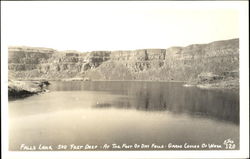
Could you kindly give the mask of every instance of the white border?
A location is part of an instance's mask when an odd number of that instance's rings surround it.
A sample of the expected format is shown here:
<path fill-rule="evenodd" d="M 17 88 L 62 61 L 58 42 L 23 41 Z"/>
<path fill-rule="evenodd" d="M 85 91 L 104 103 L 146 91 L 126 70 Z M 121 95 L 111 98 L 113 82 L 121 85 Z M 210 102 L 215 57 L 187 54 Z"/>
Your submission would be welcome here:
<path fill-rule="evenodd" d="M 64 159 L 67 158 L 75 159 L 82 158 L 185 158 L 189 157 L 196 158 L 249 158 L 249 151 L 248 153 L 249 146 L 249 46 L 248 44 L 249 40 L 248 23 L 249 25 L 248 16 L 248 1 L 242 1 L 238 2 L 234 1 L 226 2 L 224 1 L 220 2 L 199 2 L 195 1 L 187 2 L 178 2 L 174 1 L 168 2 L 149 2 L 143 1 L 141 2 L 121 2 L 124 3 L 134 3 L 138 5 L 141 3 L 169 3 L 170 6 L 178 6 L 178 8 L 183 8 L 192 6 L 194 8 L 198 8 L 206 6 L 212 8 L 230 8 L 237 9 L 240 13 L 240 150 L 238 151 L 112 151 L 102 152 L 98 151 L 90 152 L 81 152 L 77 151 L 71 152 L 12 152 L 8 151 L 8 98 L 7 93 L 8 71 L 8 52 L 6 40 L 8 36 L 5 31 L 6 29 L 4 23 L 7 19 L 5 19 L 4 10 L 5 5 L 12 3 L 19 3 L 17 2 L 1 2 L 1 34 L 1 78 L 1 83 L 2 87 L 1 92 L 2 109 L 1 113 L 2 131 L 2 154 L 4 159 L 15 159 L 19 158 L 32 159 L 57 158 L 59 157 Z M 45 2 L 24 2 L 27 3 L 47 3 Z M 59 2 L 46 2 L 49 3 L 61 3 Z M 118 3 L 116 2 L 108 2 L 111 3 Z M 68 1 L 63 3 L 69 3 Z M 97 3 L 102 3 L 100 2 L 94 2 Z M 214 4 L 216 3 L 216 7 Z"/>

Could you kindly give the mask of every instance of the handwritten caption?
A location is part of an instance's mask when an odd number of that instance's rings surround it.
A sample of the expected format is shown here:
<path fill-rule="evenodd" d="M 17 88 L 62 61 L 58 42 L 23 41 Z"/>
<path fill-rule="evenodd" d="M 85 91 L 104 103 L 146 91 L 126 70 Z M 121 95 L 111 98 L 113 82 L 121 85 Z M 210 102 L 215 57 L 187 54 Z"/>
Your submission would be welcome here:
<path fill-rule="evenodd" d="M 81 145 L 73 144 L 69 144 L 49 145 L 45 145 L 41 144 L 37 145 L 31 145 L 21 144 L 20 146 L 20 150 L 25 151 L 34 151 L 38 150 L 43 151 L 55 151 L 59 150 L 66 151 L 71 150 L 75 151 L 88 150 L 188 150 L 188 149 L 192 150 L 196 149 L 200 150 L 205 149 L 222 149 L 222 150 L 226 149 L 231 150 L 236 149 L 236 145 L 232 139 L 227 139 L 221 144 L 208 143 L 194 144 L 187 143 L 181 144 L 176 144 L 172 143 L 164 144 L 158 144 L 154 143 L 150 144 L 125 144 L 127 143 L 121 144 L 115 144 L 117 143 L 109 144 L 98 145 L 92 144 L 87 144 Z"/>

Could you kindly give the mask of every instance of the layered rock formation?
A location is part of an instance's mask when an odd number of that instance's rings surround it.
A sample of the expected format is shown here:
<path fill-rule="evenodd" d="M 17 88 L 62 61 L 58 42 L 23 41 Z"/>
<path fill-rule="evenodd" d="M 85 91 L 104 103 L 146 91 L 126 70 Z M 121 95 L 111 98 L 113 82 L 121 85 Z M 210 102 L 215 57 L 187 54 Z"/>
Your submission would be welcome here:
<path fill-rule="evenodd" d="M 207 71 L 222 77 L 228 76 L 227 72 L 238 71 L 239 69 L 239 39 L 233 39 L 231 40 L 218 41 L 207 44 L 200 44 L 190 45 L 186 47 L 173 47 L 166 49 L 145 49 L 129 51 L 98 51 L 88 52 L 66 51 L 60 52 L 54 49 L 25 47 L 9 47 L 9 74 L 15 79 L 45 79 L 56 80 L 68 78 L 87 78 L 93 80 L 155 80 L 178 81 L 188 81 L 197 79 L 199 74 Z"/>

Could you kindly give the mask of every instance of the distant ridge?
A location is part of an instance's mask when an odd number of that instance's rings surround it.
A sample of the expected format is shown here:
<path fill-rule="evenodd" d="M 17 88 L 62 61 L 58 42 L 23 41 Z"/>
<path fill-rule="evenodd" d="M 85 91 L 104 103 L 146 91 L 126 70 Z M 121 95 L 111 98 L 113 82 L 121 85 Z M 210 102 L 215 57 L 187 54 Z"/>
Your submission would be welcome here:
<path fill-rule="evenodd" d="M 58 80 L 68 78 L 87 78 L 93 80 L 140 80 L 175 81 L 188 81 L 198 79 L 198 75 L 205 72 L 210 72 L 217 75 L 222 76 L 228 71 L 239 70 L 239 39 L 231 39 L 212 42 L 207 44 L 194 44 L 183 47 L 172 47 L 165 49 L 144 49 L 132 50 L 110 51 L 101 51 L 81 52 L 72 50 L 64 51 L 58 51 L 53 49 L 40 47 L 19 47 L 15 46 L 9 47 L 9 64 L 8 68 L 12 78 L 19 79 L 33 79 L 40 78 L 54 80 Z"/>

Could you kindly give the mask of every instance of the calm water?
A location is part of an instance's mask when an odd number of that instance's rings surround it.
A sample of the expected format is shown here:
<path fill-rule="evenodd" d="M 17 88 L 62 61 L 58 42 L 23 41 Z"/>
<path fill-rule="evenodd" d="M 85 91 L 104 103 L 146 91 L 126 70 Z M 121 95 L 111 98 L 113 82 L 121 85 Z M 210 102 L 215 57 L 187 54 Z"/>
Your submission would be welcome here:
<path fill-rule="evenodd" d="M 9 129 L 9 146 L 10 150 L 23 150 L 21 145 L 24 144 L 31 149 L 34 145 L 37 151 L 40 144 L 50 146 L 55 150 L 63 150 L 58 148 L 58 145 L 64 145 L 67 150 L 89 150 L 86 144 L 98 147 L 93 150 L 121 150 L 112 144 L 120 145 L 122 149 L 131 150 L 188 150 L 192 148 L 183 148 L 185 144 L 199 145 L 206 144 L 212 144 L 221 145 L 222 147 L 217 149 L 225 149 L 224 140 L 231 139 L 234 143 L 237 149 L 239 149 L 239 94 L 228 91 L 203 90 L 193 87 L 183 87 L 181 83 L 153 82 L 120 82 L 116 81 L 108 82 L 81 82 L 75 81 L 73 82 L 53 82 L 49 87 L 50 92 L 13 101 L 9 101 L 9 114 L 10 118 Z M 103 144 L 108 144 L 110 148 L 104 149 Z M 141 146 L 139 148 L 134 148 L 135 143 Z M 174 148 L 170 145 L 176 145 L 182 148 Z M 127 147 L 122 144 L 133 145 L 133 147 Z M 159 147 L 152 146 L 152 144 L 158 145 Z M 71 144 L 77 145 L 79 149 Z"/>

